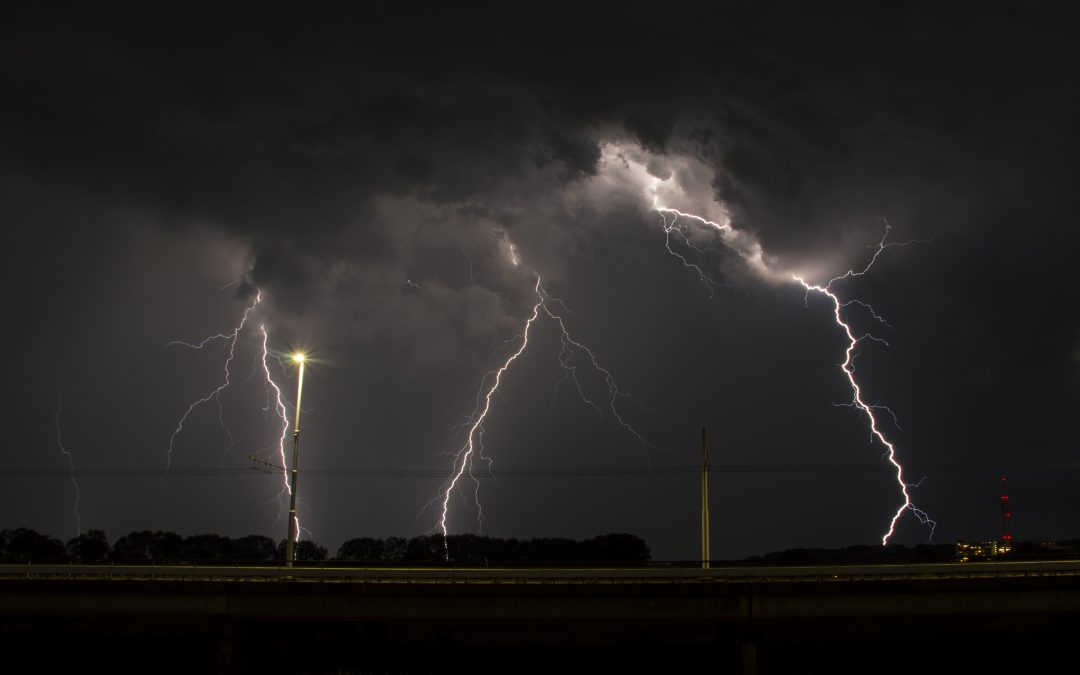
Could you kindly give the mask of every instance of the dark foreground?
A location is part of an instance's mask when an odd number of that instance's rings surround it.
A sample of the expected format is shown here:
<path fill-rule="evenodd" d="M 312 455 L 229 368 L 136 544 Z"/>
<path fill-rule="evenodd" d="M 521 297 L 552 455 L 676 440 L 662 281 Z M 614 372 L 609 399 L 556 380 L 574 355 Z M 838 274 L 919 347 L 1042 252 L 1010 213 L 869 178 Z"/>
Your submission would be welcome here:
<path fill-rule="evenodd" d="M 25 663 L 32 671 L 286 673 L 541 672 L 680 672 L 687 671 L 787 673 L 939 671 L 946 666 L 1015 667 L 1036 671 L 1072 654 L 1080 626 L 1080 561 L 1013 563 L 720 568 L 705 572 L 691 568 L 519 570 L 299 568 L 84 566 L 0 566 L 0 644 L 9 663 Z"/>

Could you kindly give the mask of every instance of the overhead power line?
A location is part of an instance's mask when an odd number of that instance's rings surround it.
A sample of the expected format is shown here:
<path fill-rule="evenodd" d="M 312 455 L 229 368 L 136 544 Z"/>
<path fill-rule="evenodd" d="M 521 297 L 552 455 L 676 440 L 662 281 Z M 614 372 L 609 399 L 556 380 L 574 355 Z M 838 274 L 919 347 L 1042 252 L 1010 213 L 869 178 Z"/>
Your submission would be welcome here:
<path fill-rule="evenodd" d="M 701 465 L 691 465 L 599 467 L 497 467 L 491 472 L 477 472 L 474 477 L 482 479 L 657 476 L 701 473 Z M 261 467 L 247 466 L 222 467 L 214 466 L 174 467 L 166 473 L 159 467 L 113 466 L 75 469 L 74 476 L 78 478 L 191 478 L 214 477 L 280 477 L 280 472 Z M 714 464 L 709 467 L 710 474 L 812 475 L 843 475 L 890 474 L 889 466 L 871 465 L 822 464 L 787 465 Z M 447 468 L 317 467 L 302 469 L 298 472 L 308 476 L 359 478 L 395 478 L 400 479 L 445 478 L 448 474 Z M 938 464 L 934 465 L 909 465 L 912 473 L 967 473 L 1000 472 L 1001 466 L 966 464 Z M 72 474 L 68 469 L 9 469 L 0 469 L 0 479 L 67 478 Z M 1005 467 L 1014 473 L 1026 470 L 1078 470 L 1080 463 L 1062 463 Z"/>

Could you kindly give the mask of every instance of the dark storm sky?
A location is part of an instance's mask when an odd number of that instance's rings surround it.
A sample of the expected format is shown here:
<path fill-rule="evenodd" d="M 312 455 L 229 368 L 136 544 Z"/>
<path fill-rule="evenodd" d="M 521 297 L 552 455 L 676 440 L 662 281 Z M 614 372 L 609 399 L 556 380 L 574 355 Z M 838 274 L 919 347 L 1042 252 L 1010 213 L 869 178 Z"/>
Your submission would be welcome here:
<path fill-rule="evenodd" d="M 1017 538 L 1075 538 L 1080 505 L 1075 415 L 1080 399 L 1080 326 L 1075 269 L 1080 55 L 1078 11 L 1065 3 L 974 3 L 943 10 L 934 3 L 691 3 L 667 2 L 600 8 L 548 3 L 436 9 L 391 2 L 346 14 L 205 10 L 10 15 L 0 22 L 0 217 L 5 231 L 5 469 L 42 471 L 33 477 L 0 474 L 0 527 L 29 526 L 65 538 L 73 536 L 72 490 L 56 440 L 57 396 L 63 397 L 62 440 L 80 469 L 117 469 L 80 480 L 82 525 L 116 536 L 137 528 L 284 536 L 274 476 L 183 477 L 184 469 L 249 466 L 248 454 L 268 456 L 275 426 L 255 364 L 263 322 L 277 351 L 306 347 L 317 360 L 305 375 L 303 466 L 318 469 L 447 470 L 484 372 L 510 352 L 500 347 L 528 318 L 534 269 L 571 310 L 567 324 L 643 406 L 621 399 L 619 412 L 662 451 L 648 456 L 653 467 L 694 465 L 700 426 L 708 426 L 714 464 L 778 469 L 714 474 L 712 509 L 716 557 L 738 557 L 780 548 L 877 542 L 900 497 L 859 412 L 832 405 L 851 397 L 839 368 L 845 344 L 826 303 L 789 284 L 764 281 L 729 251 L 691 258 L 732 287 L 709 291 L 665 249 L 662 222 L 635 187 L 614 181 L 607 151 L 651 159 L 656 176 L 695 174 L 698 200 L 720 210 L 782 270 L 811 270 L 817 281 L 865 261 L 888 219 L 895 239 L 931 242 L 888 251 L 868 275 L 838 288 L 875 306 L 892 330 L 850 312 L 859 330 L 874 328 L 892 347 L 866 342 L 855 365 L 869 401 L 892 406 L 903 429 L 884 424 L 913 480 L 927 478 L 912 496 L 938 523 L 936 542 L 996 535 L 998 476 L 1009 475 Z M 497 470 L 552 469 L 558 474 L 482 481 L 486 533 L 498 536 L 585 536 L 624 530 L 646 537 L 658 559 L 697 555 L 698 482 L 695 474 L 571 475 L 581 468 L 645 467 L 642 448 L 607 415 L 599 416 L 560 381 L 558 331 L 542 320 L 496 396 L 483 440 Z M 441 490 L 442 477 L 302 475 L 301 520 L 314 539 L 333 548 L 350 536 L 414 535 L 433 529 L 438 514 L 420 509 Z M 221 383 L 222 344 L 198 352 L 165 345 L 230 330 L 259 287 L 266 298 L 238 343 L 232 386 L 220 400 L 236 442 L 230 450 L 213 402 L 196 410 L 174 449 L 175 475 L 160 479 L 170 435 L 185 407 Z M 453 500 L 451 531 L 477 530 L 468 494 Z M 929 531 L 906 514 L 894 541 L 923 543 Z M 586 391 L 601 397 L 603 382 L 581 370 Z M 276 378 L 291 397 L 296 379 L 275 366 Z M 507 263 L 511 240 L 523 265 Z"/>

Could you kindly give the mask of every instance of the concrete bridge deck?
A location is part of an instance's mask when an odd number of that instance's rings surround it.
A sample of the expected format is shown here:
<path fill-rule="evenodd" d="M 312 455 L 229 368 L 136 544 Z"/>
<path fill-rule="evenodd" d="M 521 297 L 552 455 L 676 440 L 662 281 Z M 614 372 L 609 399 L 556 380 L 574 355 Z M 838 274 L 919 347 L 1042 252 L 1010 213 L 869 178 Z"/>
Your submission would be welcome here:
<path fill-rule="evenodd" d="M 154 670 L 241 672 L 437 672 L 448 657 L 456 664 L 472 663 L 471 672 L 549 672 L 569 658 L 632 671 L 703 658 L 719 672 L 834 672 L 874 665 L 875 672 L 910 672 L 910 659 L 935 655 L 941 664 L 992 655 L 992 661 L 1028 665 L 1069 653 L 1080 625 L 1080 561 L 776 567 L 553 569 L 497 569 L 102 565 L 0 565 L 0 622 L 5 650 L 65 644 L 92 654 L 103 648 L 152 660 L 166 652 L 172 657 Z"/>

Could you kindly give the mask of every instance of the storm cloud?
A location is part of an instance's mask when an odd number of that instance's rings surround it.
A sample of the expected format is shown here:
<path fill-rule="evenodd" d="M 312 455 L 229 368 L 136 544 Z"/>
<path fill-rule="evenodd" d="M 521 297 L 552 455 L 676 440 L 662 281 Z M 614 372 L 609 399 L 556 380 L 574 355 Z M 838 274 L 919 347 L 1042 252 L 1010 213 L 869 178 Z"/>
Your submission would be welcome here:
<path fill-rule="evenodd" d="M 930 242 L 887 252 L 868 276 L 844 288 L 888 317 L 890 349 L 866 345 L 856 365 L 873 399 L 896 409 L 903 427 L 893 429 L 901 457 L 929 477 L 915 498 L 940 522 L 939 539 L 990 536 L 999 471 L 1013 474 L 1017 536 L 1064 536 L 1080 510 L 1074 488 L 1072 427 L 1080 373 L 1077 286 L 1068 273 L 1076 243 L 1078 15 L 1071 5 L 992 3 L 869 7 L 864 3 L 673 3 L 628 3 L 606 10 L 573 5 L 435 7 L 380 2 L 347 12 L 181 8 L 12 14 L 0 30 L 0 76 L 7 101 L 0 109 L 0 212 L 6 229 L 6 346 L 19 357 L 4 393 L 14 419 L 9 464 L 31 468 L 64 467 L 54 442 L 55 385 L 65 392 L 65 441 L 79 466 L 157 467 L 178 414 L 219 382 L 222 352 L 190 353 L 164 345 L 214 334 L 232 325 L 258 288 L 266 295 L 258 317 L 281 352 L 302 346 L 313 353 L 304 462 L 313 467 L 440 468 L 482 379 L 530 313 L 535 270 L 574 313 L 566 318 L 634 397 L 622 410 L 662 452 L 647 458 L 655 466 L 693 465 L 700 426 L 708 426 L 722 465 L 826 468 L 820 473 L 751 473 L 718 478 L 724 558 L 792 546 L 873 542 L 898 499 L 886 473 L 852 472 L 881 459 L 857 414 L 831 404 L 849 398 L 839 369 L 844 344 L 826 308 L 784 280 L 795 271 L 822 281 L 868 260 L 887 220 L 899 239 Z M 692 475 L 525 478 L 481 485 L 489 527 L 502 536 L 586 536 L 621 529 L 644 535 L 659 558 L 692 558 L 696 531 Z M 531 347 L 500 393 L 485 439 L 497 467 L 626 467 L 644 463 L 635 441 L 561 385 L 554 328 L 541 322 Z M 272 480 L 99 480 L 83 486 L 83 524 L 116 534 L 143 527 L 239 534 L 281 531 Z M 327 475 L 306 481 L 302 512 L 315 538 L 332 546 L 350 536 L 409 535 L 432 528 L 431 513 L 416 514 L 439 487 L 437 477 L 347 479 Z M 258 378 L 237 385 L 223 405 L 237 445 L 228 451 L 214 410 L 203 410 L 177 449 L 180 466 L 244 466 L 273 441 Z M 69 529 L 67 483 L 32 486 L 4 477 L 8 522 L 62 534 Z M 668 252 L 656 198 L 729 225 L 729 239 L 698 230 L 682 252 L 729 288 L 710 289 Z M 251 333 L 239 345 L 240 380 L 251 372 L 259 340 Z M 475 529 L 471 507 L 462 499 L 456 529 Z M 901 541 L 922 542 L 927 532 L 906 522 Z"/>

